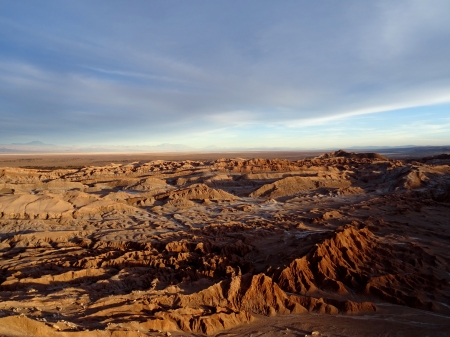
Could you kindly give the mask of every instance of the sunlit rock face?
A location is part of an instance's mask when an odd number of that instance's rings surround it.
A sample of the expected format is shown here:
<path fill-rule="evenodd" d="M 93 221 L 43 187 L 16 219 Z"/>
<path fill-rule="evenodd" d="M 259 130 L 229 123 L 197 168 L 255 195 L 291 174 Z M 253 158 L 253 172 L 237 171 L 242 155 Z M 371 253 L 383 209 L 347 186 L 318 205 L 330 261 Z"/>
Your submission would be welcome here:
<path fill-rule="evenodd" d="M 158 161 L 56 170 L 12 168 L 0 168 L 0 334 L 15 336 L 25 333 L 38 336 L 57 336 L 59 331 L 66 331 L 69 336 L 131 336 L 185 333 L 212 335 L 247 325 L 258 327 L 266 320 L 276 320 L 287 315 L 307 317 L 309 313 L 333 315 L 365 315 L 370 318 L 384 312 L 386 303 L 393 308 L 418 309 L 448 317 L 450 313 L 449 262 L 450 168 L 447 155 L 409 162 L 390 160 L 378 154 L 337 151 L 314 158 L 295 161 L 272 159 L 222 159 L 206 161 Z"/>

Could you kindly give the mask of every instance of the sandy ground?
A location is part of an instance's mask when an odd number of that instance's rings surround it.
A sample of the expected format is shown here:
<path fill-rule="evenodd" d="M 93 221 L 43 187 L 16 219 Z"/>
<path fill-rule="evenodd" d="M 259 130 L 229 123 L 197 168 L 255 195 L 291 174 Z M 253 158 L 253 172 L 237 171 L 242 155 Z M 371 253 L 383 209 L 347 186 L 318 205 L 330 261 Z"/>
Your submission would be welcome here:
<path fill-rule="evenodd" d="M 179 161 L 182 160 L 196 160 L 200 161 L 215 160 L 219 158 L 244 158 L 248 159 L 255 158 L 276 159 L 274 158 L 296 160 L 320 155 L 324 151 L 255 151 L 253 152 L 221 152 L 217 153 L 213 152 L 209 153 L 204 152 L 182 153 L 84 153 L 65 153 L 59 154 L 55 153 L 45 154 L 0 154 L 0 167 L 19 167 L 40 168 L 44 167 L 59 168 L 91 166 L 91 165 L 98 166 L 108 165 L 111 163 L 127 164 L 135 161 L 146 162 L 157 160 Z"/>
<path fill-rule="evenodd" d="M 285 154 L 287 159 L 164 159 L 128 161 L 126 157 L 88 157 L 93 162 L 80 168 L 67 168 L 85 163 L 87 157 L 46 158 L 41 168 L 29 169 L 16 167 L 21 158 L 10 156 L 11 164 L 0 169 L 0 336 L 225 336 L 446 336 L 450 334 L 450 268 L 448 250 L 450 239 L 450 159 L 448 155 L 409 162 L 391 159 L 375 154 L 356 154 L 339 151 L 308 159 L 290 158 L 299 154 Z"/>

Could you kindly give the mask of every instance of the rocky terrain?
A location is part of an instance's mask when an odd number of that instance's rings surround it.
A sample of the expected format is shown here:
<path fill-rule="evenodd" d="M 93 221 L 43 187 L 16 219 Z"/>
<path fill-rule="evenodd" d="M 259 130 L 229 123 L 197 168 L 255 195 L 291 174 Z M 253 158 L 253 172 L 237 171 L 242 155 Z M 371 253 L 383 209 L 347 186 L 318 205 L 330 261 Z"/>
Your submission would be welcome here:
<path fill-rule="evenodd" d="M 337 151 L 309 159 L 296 160 L 228 158 L 202 161 L 176 161 L 160 160 L 68 169 L 48 169 L 0 168 L 0 336 L 182 336 L 186 335 L 249 336 L 302 336 L 310 334 L 320 336 L 380 336 L 394 332 L 399 336 L 447 336 L 450 332 L 450 163 L 450 155 L 438 155 L 415 161 L 392 160 L 376 153 L 352 153 Z"/>

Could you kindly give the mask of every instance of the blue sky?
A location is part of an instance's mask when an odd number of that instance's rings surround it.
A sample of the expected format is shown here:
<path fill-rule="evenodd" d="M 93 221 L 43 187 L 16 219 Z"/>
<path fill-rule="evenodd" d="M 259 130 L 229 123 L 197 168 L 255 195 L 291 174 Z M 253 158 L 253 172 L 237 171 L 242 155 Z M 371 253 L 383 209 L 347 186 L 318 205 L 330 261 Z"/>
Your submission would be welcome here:
<path fill-rule="evenodd" d="M 59 145 L 154 145 L 167 142 L 199 147 L 212 145 L 222 147 L 275 147 L 324 148 L 375 145 L 449 145 L 450 138 L 450 1 L 281 1 L 58 1 L 4 1 L 0 2 L 0 144 L 38 140 Z"/>

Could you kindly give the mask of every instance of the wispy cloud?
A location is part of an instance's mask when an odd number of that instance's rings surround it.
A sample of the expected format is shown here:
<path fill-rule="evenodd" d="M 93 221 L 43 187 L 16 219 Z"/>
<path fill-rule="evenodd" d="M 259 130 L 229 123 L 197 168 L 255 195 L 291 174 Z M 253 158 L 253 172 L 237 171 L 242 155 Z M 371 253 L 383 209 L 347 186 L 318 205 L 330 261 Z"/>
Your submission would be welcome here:
<path fill-rule="evenodd" d="M 152 80 L 172 82 L 187 83 L 189 83 L 189 81 L 183 79 L 179 79 L 167 76 L 163 76 L 148 74 L 148 73 L 128 71 L 114 70 L 105 69 L 87 66 L 83 68 L 85 68 L 89 70 L 91 70 L 95 72 L 102 73 L 110 75 L 116 75 L 124 77 L 128 77 L 135 78 Z"/>
<path fill-rule="evenodd" d="M 327 4 L 288 2 L 276 5 L 269 2 L 248 2 L 240 4 L 219 1 L 202 5 L 181 4 L 175 8 L 169 5 L 137 1 L 134 6 L 117 3 L 79 1 L 71 3 L 59 3 L 49 10 L 49 4 L 6 5 L 0 15 L 0 120 L 0 143 L 28 135 L 28 140 L 100 143 L 102 137 L 118 143 L 131 141 L 155 142 L 159 139 L 184 138 L 186 145 L 200 134 L 208 138 L 204 142 L 215 144 L 221 139 L 235 138 L 241 141 L 268 131 L 271 137 L 258 136 L 260 141 L 292 142 L 296 130 L 304 134 L 307 127 L 317 127 L 316 134 L 331 138 L 326 128 L 350 119 L 372 114 L 394 114 L 399 110 L 450 103 L 450 22 L 446 19 L 450 4 L 446 1 L 402 1 L 381 1 L 373 3 L 355 1 Z M 336 130 L 335 137 L 346 130 Z"/>

